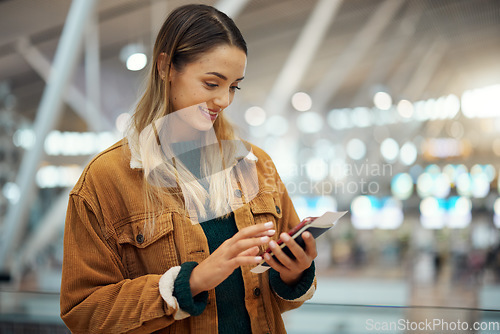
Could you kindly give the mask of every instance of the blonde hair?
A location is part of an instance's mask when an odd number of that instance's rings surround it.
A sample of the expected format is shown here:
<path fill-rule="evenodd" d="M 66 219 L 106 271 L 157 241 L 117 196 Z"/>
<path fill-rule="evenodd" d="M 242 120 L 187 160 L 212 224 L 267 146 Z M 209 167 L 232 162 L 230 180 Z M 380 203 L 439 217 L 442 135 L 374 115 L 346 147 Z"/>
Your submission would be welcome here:
<path fill-rule="evenodd" d="M 202 173 L 209 182 L 209 192 L 204 189 L 180 159 L 169 159 L 173 154 L 169 145 L 160 145 L 157 131 L 144 131 L 149 126 L 153 127 L 161 119 L 174 111 L 170 99 L 170 87 L 168 79 L 162 81 L 162 76 L 169 78 L 172 65 L 176 71 L 181 71 L 185 65 L 194 61 L 213 48 L 222 44 L 234 45 L 247 53 L 246 44 L 240 32 L 232 20 L 223 13 L 210 6 L 202 5 L 188 5 L 177 8 L 167 18 L 159 32 L 154 46 L 150 72 L 145 90 L 136 107 L 129 130 L 128 137 L 132 152 L 140 153 L 144 177 L 145 205 L 148 217 L 145 229 L 152 233 L 155 225 L 155 217 L 162 213 L 162 204 L 167 196 L 174 196 L 180 204 L 184 199 L 183 211 L 191 217 L 193 222 L 207 217 L 206 204 L 216 216 L 226 215 L 234 195 L 231 183 L 231 169 L 229 165 L 234 159 L 235 149 L 233 145 L 209 145 L 207 137 L 201 151 Z M 217 141 L 231 143 L 235 136 L 233 128 L 221 112 L 214 123 L 213 128 Z M 166 55 L 164 62 L 159 64 L 159 60 L 162 53 Z M 158 69 L 160 64 L 161 75 Z M 193 217 L 195 211 L 197 217 Z"/>

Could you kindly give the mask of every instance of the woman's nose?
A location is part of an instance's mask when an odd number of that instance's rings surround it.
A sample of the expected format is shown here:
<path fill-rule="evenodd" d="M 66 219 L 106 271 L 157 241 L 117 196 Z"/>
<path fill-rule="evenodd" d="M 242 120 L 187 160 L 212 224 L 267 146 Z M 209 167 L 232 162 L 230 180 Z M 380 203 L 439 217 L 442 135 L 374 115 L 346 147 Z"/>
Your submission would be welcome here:
<path fill-rule="evenodd" d="M 219 107 L 222 109 L 223 109 L 227 108 L 230 104 L 231 102 L 231 98 L 229 90 L 228 92 L 220 92 L 214 100 L 214 103 Z"/>

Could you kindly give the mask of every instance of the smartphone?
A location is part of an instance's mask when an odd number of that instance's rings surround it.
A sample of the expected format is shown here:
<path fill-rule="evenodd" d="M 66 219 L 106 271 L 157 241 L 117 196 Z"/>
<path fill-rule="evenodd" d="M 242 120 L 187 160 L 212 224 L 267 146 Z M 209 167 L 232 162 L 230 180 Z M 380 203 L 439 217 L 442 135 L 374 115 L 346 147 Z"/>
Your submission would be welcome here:
<path fill-rule="evenodd" d="M 308 217 L 302 220 L 300 224 L 291 229 L 288 233 L 302 248 L 305 248 L 305 243 L 302 237 L 302 233 L 306 231 L 310 232 L 315 239 L 327 231 L 335 225 L 338 219 L 345 215 L 347 211 L 339 212 L 328 211 L 319 217 Z M 262 273 L 269 269 L 269 263 L 268 265 L 264 258 L 259 264 L 250 271 L 254 273 Z M 284 253 L 292 259 L 296 259 L 294 255 L 281 239 L 277 241 L 278 246 L 282 249 Z M 280 262 L 273 253 L 271 249 L 267 248 L 261 255 L 267 253 L 271 255 L 275 261 Z"/>
<path fill-rule="evenodd" d="M 291 229 L 288 233 L 302 248 L 305 248 L 305 242 L 302 237 L 302 233 L 311 228 L 312 228 L 312 223 L 319 217 L 307 217 L 302 220 L 300 224 Z M 278 246 L 282 249 L 284 253 L 292 259 L 295 259 L 295 257 L 289 248 L 288 248 L 281 238 L 277 242 Z M 274 260 L 280 263 L 278 259 L 274 256 L 270 247 L 268 247 L 262 255 L 264 255 L 264 253 L 268 253 L 273 256 Z"/>

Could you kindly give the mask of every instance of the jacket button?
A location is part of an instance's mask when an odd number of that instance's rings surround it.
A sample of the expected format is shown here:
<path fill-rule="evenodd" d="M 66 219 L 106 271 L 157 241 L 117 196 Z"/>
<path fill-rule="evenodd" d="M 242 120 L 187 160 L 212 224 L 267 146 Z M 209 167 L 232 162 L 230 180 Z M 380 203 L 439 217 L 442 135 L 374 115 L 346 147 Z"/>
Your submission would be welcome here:
<path fill-rule="evenodd" d="M 136 239 L 137 243 L 142 244 L 144 241 L 144 236 L 142 234 L 138 234 L 136 237 Z"/>
<path fill-rule="evenodd" d="M 240 189 L 236 189 L 234 193 L 236 197 L 240 198 L 242 197 L 242 193 Z"/>
<path fill-rule="evenodd" d="M 281 213 L 281 209 L 277 206 L 275 206 L 276 210 L 276 211 L 279 215 Z"/>
<path fill-rule="evenodd" d="M 253 293 L 255 297 L 256 297 L 260 296 L 261 292 L 260 288 L 256 287 L 255 289 L 254 287 Z"/>

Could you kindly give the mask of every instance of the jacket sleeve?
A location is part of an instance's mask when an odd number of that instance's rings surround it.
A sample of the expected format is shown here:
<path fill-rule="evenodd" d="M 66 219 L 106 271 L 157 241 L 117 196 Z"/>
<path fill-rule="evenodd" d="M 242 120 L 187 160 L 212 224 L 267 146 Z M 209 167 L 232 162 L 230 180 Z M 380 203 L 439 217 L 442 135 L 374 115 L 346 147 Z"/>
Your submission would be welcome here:
<path fill-rule="evenodd" d="M 317 282 L 316 280 L 314 262 L 310 268 L 305 270 L 299 285 L 293 288 L 287 289 L 279 277 L 279 273 L 269 273 L 271 287 L 281 312 L 283 312 L 297 308 L 303 304 L 304 302 L 312 297 L 315 291 Z M 296 212 L 290 197 L 285 186 L 277 172 L 273 163 L 272 165 L 275 174 L 275 178 L 280 198 L 282 209 L 282 216 L 278 223 L 278 231 L 279 233 L 288 231 L 301 222 Z"/>
<path fill-rule="evenodd" d="M 159 292 L 159 283 L 162 275 L 147 275 L 133 279 L 127 279 L 124 267 L 116 250 L 106 238 L 107 234 L 103 225 L 85 200 L 78 195 L 72 194 L 69 201 L 64 236 L 64 253 L 60 302 L 62 319 L 73 333 L 149 333 L 168 326 L 174 322 L 177 314 L 180 310 L 174 298 L 172 303 L 167 303 Z M 171 271 L 176 271 L 173 267 L 164 276 Z"/>
<path fill-rule="evenodd" d="M 310 267 L 304 271 L 299 281 L 295 285 L 291 286 L 282 281 L 279 272 L 278 272 L 272 268 L 269 271 L 269 282 L 271 287 L 276 294 L 283 299 L 287 300 L 296 301 L 304 301 L 310 299 L 314 291 L 311 292 L 311 290 L 314 286 L 315 272 L 314 260 Z"/>

